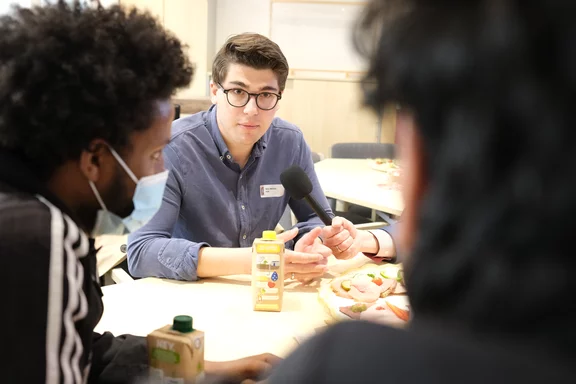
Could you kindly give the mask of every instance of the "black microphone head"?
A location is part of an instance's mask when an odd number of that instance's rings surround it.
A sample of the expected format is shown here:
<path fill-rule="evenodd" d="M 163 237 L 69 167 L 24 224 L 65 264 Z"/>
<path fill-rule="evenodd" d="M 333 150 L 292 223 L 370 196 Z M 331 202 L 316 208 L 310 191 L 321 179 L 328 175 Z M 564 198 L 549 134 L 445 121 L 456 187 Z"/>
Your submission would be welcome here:
<path fill-rule="evenodd" d="M 309 178 L 303 169 L 296 165 L 294 165 L 283 171 L 280 177 L 281 182 L 285 189 L 290 195 L 293 199 L 297 200 L 301 200 L 312 192 L 313 188 L 312 184 Z"/>

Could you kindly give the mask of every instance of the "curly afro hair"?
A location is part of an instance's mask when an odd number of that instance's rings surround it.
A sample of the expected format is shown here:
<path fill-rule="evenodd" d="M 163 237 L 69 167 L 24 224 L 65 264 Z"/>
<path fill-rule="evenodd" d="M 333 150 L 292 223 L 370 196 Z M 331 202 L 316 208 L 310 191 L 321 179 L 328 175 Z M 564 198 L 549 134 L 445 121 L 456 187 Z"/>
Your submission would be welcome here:
<path fill-rule="evenodd" d="M 90 6 L 76 1 L 70 5 L 61 0 L 55 4 L 29 9 L 15 8 L 11 15 L 0 17 L 0 148 L 17 153 L 35 165 L 40 175 L 49 176 L 58 166 L 71 159 L 78 158 L 94 139 L 101 138 L 117 149 L 126 147 L 131 132 L 147 129 L 151 125 L 154 115 L 153 103 L 158 100 L 168 99 L 177 89 L 189 85 L 193 74 L 193 68 L 184 52 L 181 42 L 166 30 L 149 13 L 117 6 L 107 8 Z"/>

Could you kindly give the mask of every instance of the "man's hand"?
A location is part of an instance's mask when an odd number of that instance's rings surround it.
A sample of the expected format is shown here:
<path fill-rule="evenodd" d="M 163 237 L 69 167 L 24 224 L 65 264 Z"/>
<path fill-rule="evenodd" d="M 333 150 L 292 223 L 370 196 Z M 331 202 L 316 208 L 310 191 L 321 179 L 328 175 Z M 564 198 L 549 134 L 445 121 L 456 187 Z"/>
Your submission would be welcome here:
<path fill-rule="evenodd" d="M 222 362 L 215 362 L 205 361 L 205 369 L 206 375 L 221 377 L 228 383 L 233 382 L 241 383 L 246 381 L 251 382 L 262 379 L 268 376 L 271 368 L 282 360 L 273 354 L 266 353 L 260 355 L 252 356 L 237 360 Z"/>
<path fill-rule="evenodd" d="M 363 242 L 363 237 L 351 222 L 341 217 L 335 217 L 332 221 L 332 225 L 324 227 L 322 230 L 321 237 L 324 241 L 324 245 L 330 249 L 336 258 L 341 259 L 348 259 L 357 255 L 361 250 Z"/>
<path fill-rule="evenodd" d="M 308 281 L 321 276 L 326 272 L 327 257 L 332 254 L 329 248 L 325 247 L 318 238 L 322 230 L 320 227 L 314 229 L 305 235 L 296 243 L 294 251 L 288 250 L 285 251 L 285 278 L 291 278 L 293 273 L 296 280 L 303 281 Z M 294 228 L 279 235 L 278 239 L 285 242 L 293 239 L 298 234 L 298 228 Z"/>

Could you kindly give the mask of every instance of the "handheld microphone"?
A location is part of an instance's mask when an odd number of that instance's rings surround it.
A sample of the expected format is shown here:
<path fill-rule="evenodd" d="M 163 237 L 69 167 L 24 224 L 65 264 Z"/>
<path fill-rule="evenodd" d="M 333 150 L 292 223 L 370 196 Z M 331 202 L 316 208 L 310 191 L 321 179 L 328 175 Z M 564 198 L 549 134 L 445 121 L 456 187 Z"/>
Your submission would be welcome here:
<path fill-rule="evenodd" d="M 281 182 L 285 189 L 293 199 L 298 200 L 304 199 L 323 222 L 325 225 L 330 226 L 332 223 L 332 219 L 325 211 L 319 203 L 313 198 L 311 194 L 313 190 L 312 182 L 302 168 L 296 165 L 293 165 L 281 173 L 280 178 Z"/>

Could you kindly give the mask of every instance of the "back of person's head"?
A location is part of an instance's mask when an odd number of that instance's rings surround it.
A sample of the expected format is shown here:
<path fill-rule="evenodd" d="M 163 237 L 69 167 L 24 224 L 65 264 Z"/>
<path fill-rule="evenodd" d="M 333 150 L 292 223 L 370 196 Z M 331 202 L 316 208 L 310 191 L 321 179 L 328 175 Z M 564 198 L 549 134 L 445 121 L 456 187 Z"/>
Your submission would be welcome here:
<path fill-rule="evenodd" d="M 576 288 L 574 246 L 576 225 L 576 2 L 569 0 L 528 1 L 524 0 L 495 1 L 373 0 L 359 22 L 356 37 L 357 47 L 372 60 L 366 83 L 367 102 L 377 110 L 391 103 L 398 104 L 413 117 L 423 152 L 424 191 L 417 207 L 416 233 L 407 272 L 407 281 L 416 324 L 422 319 L 470 331 L 475 334 L 503 334 L 538 341 L 548 340 L 557 347 L 573 350 L 576 334 L 571 330 L 576 313 Z"/>
<path fill-rule="evenodd" d="M 95 138 L 104 140 L 113 148 L 120 149 L 127 145 L 129 136 L 150 126 L 156 112 L 155 103 L 160 100 L 168 100 L 175 90 L 190 84 L 193 70 L 178 39 L 165 31 L 157 20 L 147 13 L 116 6 L 107 8 L 86 5 L 76 1 L 71 4 L 61 0 L 54 4 L 28 9 L 19 8 L 0 18 L 0 148 L 20 154 L 33 164 L 42 176 L 47 177 L 60 165 L 79 156 Z"/>
<path fill-rule="evenodd" d="M 223 83 L 226 78 L 230 64 L 238 64 L 250 67 L 256 69 L 270 69 L 276 74 L 280 91 L 284 90 L 289 71 L 288 62 L 278 45 L 266 37 L 259 34 L 249 33 L 245 33 L 230 37 L 216 55 L 213 64 L 212 74 L 214 83 L 219 84 Z"/>

